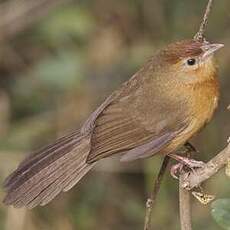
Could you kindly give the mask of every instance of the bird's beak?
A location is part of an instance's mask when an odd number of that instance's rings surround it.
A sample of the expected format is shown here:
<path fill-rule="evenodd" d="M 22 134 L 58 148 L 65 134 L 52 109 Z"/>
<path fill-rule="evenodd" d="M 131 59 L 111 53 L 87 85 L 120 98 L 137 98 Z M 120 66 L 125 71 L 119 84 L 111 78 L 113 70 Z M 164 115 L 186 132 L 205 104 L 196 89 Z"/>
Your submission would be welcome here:
<path fill-rule="evenodd" d="M 224 47 L 224 44 L 206 44 L 201 47 L 201 48 L 204 52 L 202 56 L 202 59 L 205 59 L 213 54 L 218 50 L 223 47 Z"/>

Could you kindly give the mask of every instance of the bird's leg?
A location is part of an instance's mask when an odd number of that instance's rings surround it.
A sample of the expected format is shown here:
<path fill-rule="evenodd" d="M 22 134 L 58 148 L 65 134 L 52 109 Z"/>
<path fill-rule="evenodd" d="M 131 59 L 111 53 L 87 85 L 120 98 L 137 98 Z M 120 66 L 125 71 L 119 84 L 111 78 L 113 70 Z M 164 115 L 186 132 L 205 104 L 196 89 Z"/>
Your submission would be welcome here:
<path fill-rule="evenodd" d="M 185 151 L 186 157 L 183 157 L 179 155 L 174 154 L 170 154 L 170 158 L 171 157 L 179 162 L 171 167 L 170 172 L 173 177 L 177 179 L 178 179 L 178 172 L 179 174 L 182 170 L 184 166 L 186 166 L 190 169 L 192 170 L 195 168 L 199 168 L 204 167 L 204 163 L 202 161 L 198 161 L 191 159 L 190 158 L 192 153 L 198 153 L 198 152 L 194 146 L 188 142 L 186 142 L 184 146 L 186 149 L 186 153 Z"/>

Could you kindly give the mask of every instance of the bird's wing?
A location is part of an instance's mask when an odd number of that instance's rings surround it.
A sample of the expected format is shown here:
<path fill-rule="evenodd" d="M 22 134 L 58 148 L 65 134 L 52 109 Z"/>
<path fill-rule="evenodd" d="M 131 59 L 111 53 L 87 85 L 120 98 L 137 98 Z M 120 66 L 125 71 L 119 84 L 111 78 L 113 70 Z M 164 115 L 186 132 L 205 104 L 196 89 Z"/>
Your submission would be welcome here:
<path fill-rule="evenodd" d="M 186 116 L 180 113 L 172 102 L 157 103 L 158 98 L 157 94 L 154 100 L 150 96 L 145 94 L 146 89 L 137 86 L 142 84 L 134 85 L 133 80 L 124 85 L 121 91 L 114 96 L 110 97 L 91 117 L 84 126 L 88 128 L 91 127 L 91 149 L 86 162 L 91 163 L 117 153 L 128 153 L 122 160 L 132 160 L 148 156 L 150 151 L 152 155 L 160 151 L 172 141 L 175 137 L 179 133 L 187 127 Z M 147 105 L 149 108 L 145 109 Z M 179 106 L 176 102 L 176 106 Z"/>
<path fill-rule="evenodd" d="M 128 112 L 119 107 L 119 104 L 110 104 L 98 117 L 95 122 L 95 126 L 93 130 L 91 141 L 91 150 L 87 158 L 88 162 L 93 162 L 111 155 L 117 153 L 125 152 L 126 153 L 121 160 L 133 160 L 149 156 L 149 152 L 152 155 L 160 151 L 166 146 L 181 132 L 187 127 L 186 123 L 175 124 L 173 117 L 175 114 L 171 115 L 168 121 L 164 120 L 164 125 L 159 124 L 162 122 L 160 116 L 156 116 L 154 120 L 156 123 L 155 130 L 146 126 L 146 121 L 143 122 L 137 118 L 137 119 L 129 114 Z M 172 127 L 172 120 L 175 126 Z"/>
<path fill-rule="evenodd" d="M 122 156 L 121 161 L 123 162 L 130 161 L 151 156 L 160 151 L 166 146 L 167 146 L 169 142 L 173 140 L 179 132 L 168 132 L 159 137 L 155 138 L 154 138 L 145 144 L 142 145 L 134 148 L 130 150 Z"/>

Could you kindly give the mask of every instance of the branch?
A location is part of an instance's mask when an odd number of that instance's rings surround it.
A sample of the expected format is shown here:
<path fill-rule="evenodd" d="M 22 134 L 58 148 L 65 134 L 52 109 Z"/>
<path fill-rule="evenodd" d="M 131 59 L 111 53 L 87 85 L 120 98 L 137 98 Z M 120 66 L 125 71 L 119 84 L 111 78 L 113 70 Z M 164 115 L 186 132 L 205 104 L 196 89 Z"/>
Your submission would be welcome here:
<path fill-rule="evenodd" d="M 213 1 L 214 0 L 209 0 L 207 5 L 206 8 L 205 13 L 203 17 L 202 22 L 201 22 L 199 30 L 194 37 L 194 40 L 203 41 L 205 40 L 204 35 L 205 30 L 207 26 L 208 21 L 208 17 L 210 13 Z"/>
<path fill-rule="evenodd" d="M 214 157 L 207 163 L 206 163 L 204 167 L 202 168 L 197 169 L 192 172 L 189 173 L 187 172 L 183 174 L 183 181 L 181 182 L 181 186 L 186 189 L 189 190 L 193 189 L 193 188 L 197 187 L 202 183 L 214 175 L 222 168 L 227 165 L 229 158 L 230 160 L 230 142 L 227 146 L 227 147 Z"/>
<path fill-rule="evenodd" d="M 156 198 L 160 189 L 161 184 L 163 179 L 163 177 L 167 168 L 170 158 L 169 156 L 165 156 L 165 157 L 163 161 L 159 172 L 156 180 L 155 181 L 154 185 L 153 190 L 150 195 L 150 198 L 147 199 L 146 206 L 145 222 L 144 226 L 144 230 L 148 230 L 150 229 L 151 221 L 151 216 L 153 208 L 155 204 Z"/>
<path fill-rule="evenodd" d="M 190 195 L 190 191 L 187 190 L 182 187 L 182 186 L 184 179 L 185 174 L 184 174 L 180 176 L 179 191 L 179 202 L 180 216 L 180 220 L 181 230 L 192 230 L 191 215 L 191 208 Z"/>

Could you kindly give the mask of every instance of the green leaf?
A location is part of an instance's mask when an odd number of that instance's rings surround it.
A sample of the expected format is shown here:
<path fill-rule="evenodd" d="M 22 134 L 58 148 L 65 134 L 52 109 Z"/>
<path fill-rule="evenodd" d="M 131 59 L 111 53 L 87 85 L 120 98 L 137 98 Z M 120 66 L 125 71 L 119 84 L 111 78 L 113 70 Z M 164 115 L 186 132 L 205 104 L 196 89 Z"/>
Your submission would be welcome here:
<path fill-rule="evenodd" d="M 230 230 L 230 199 L 218 199 L 212 203 L 212 208 L 211 213 L 214 219 L 223 229 Z"/>

